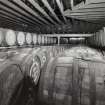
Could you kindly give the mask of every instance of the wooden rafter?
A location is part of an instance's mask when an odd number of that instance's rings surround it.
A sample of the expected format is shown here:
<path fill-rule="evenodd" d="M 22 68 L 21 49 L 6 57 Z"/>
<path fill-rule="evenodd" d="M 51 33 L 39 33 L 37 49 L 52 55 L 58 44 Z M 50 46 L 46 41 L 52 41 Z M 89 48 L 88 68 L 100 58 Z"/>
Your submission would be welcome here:
<path fill-rule="evenodd" d="M 57 24 L 46 12 L 43 8 L 41 8 L 39 4 L 33 0 L 27 0 L 40 12 L 48 19 L 52 22 L 52 23 Z"/>
<path fill-rule="evenodd" d="M 12 8 L 12 9 L 17 11 L 22 14 L 28 17 L 34 21 L 32 22 L 35 22 L 41 25 L 43 25 L 43 23 L 30 15 L 30 14 L 25 11 L 18 6 L 11 2 L 7 0 L 0 0 L 0 2 L 6 5 L 10 8 Z M 19 0 L 19 1 L 20 1 L 21 0 Z"/>
<path fill-rule="evenodd" d="M 33 26 L 35 26 L 35 25 L 27 21 L 25 21 L 22 19 L 14 15 L 2 10 L 0 10 L 0 15 L 3 15 L 11 18 L 11 19 L 20 21 L 21 23 Z"/>
<path fill-rule="evenodd" d="M 13 0 L 14 4 L 15 3 L 25 10 L 29 13 L 33 15 L 37 22 L 38 21 L 39 23 L 40 20 L 46 24 L 49 25 L 50 23 L 43 18 L 37 13 L 34 11 L 28 6 L 23 2 L 20 0 Z"/>
<path fill-rule="evenodd" d="M 28 17 L 24 15 L 23 15 L 20 13 L 19 13 L 11 8 L 9 8 L 1 4 L 0 5 L 0 9 L 4 11 L 17 17 L 18 18 L 24 19 L 23 20 L 28 22 L 36 26 L 37 25 L 39 24 L 36 23 Z"/>
<path fill-rule="evenodd" d="M 76 6 L 78 7 L 71 11 L 72 10 L 69 10 L 65 11 L 64 15 L 65 13 L 65 16 L 77 19 L 82 20 L 89 21 L 93 22 L 92 21 L 94 22 L 95 19 L 95 21 L 98 20 L 102 20 L 103 19 L 104 21 L 105 17 L 105 1 L 103 0 L 86 0 L 86 4 L 80 6 Z"/>
<path fill-rule="evenodd" d="M 49 13 L 50 11 L 52 15 L 59 23 L 63 23 L 61 21 L 55 13 L 53 9 L 51 7 L 47 0 L 42 0 L 42 1 L 46 8 L 47 7 L 49 11 Z"/>
<path fill-rule="evenodd" d="M 62 16 L 65 22 L 67 22 L 67 21 L 64 15 L 64 9 L 63 4 L 59 1 L 61 0 L 56 0 L 56 2 L 58 6 Z"/>

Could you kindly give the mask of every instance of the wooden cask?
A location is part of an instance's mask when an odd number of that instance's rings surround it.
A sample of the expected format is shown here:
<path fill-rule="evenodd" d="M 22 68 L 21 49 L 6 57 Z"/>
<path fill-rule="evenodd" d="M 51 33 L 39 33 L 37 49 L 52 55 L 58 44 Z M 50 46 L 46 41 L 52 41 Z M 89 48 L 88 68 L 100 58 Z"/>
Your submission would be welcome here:
<path fill-rule="evenodd" d="M 23 74 L 26 74 L 24 75 L 30 76 L 30 69 L 32 72 L 32 68 L 35 69 L 34 66 L 34 65 L 38 66 L 39 69 L 41 64 L 40 63 L 40 59 L 38 60 L 35 59 L 38 58 L 36 56 L 38 52 L 39 50 L 40 52 L 40 48 L 33 49 L 31 48 L 24 48 L 22 49 L 14 50 L 13 52 L 17 51 L 15 52 L 17 53 L 15 53 L 11 56 L 9 58 L 10 60 L 16 62 L 14 61 L 20 62 L 20 63 L 22 66 L 22 70 Z M 12 52 L 11 50 L 10 55 Z M 40 65 L 35 65 L 38 64 L 39 64 Z M 36 62 L 38 61 L 38 63 Z"/>
<path fill-rule="evenodd" d="M 98 46 L 100 46 L 100 31 L 98 31 L 98 37 L 97 35 L 98 41 Z"/>
<path fill-rule="evenodd" d="M 99 32 L 96 32 L 96 46 L 99 46 Z"/>
<path fill-rule="evenodd" d="M 97 39 L 98 32 L 96 32 L 95 37 L 95 46 L 99 46 L 97 45 L 98 41 L 98 37 Z"/>
<path fill-rule="evenodd" d="M 104 47 L 105 45 L 105 40 L 104 42 L 105 36 L 105 26 L 103 29 L 103 37 Z"/>
<path fill-rule="evenodd" d="M 95 45 L 95 32 L 93 36 L 93 42 L 91 42 L 92 44 Z M 93 42 L 94 42 L 94 43 Z"/>
<path fill-rule="evenodd" d="M 105 28 L 102 29 L 103 33 L 102 31 L 102 36 L 103 48 L 105 45 L 105 40 L 104 42 L 105 38 Z"/>
<path fill-rule="evenodd" d="M 101 48 L 103 43 L 102 40 L 102 30 L 100 30 L 99 33 L 100 44 Z"/>
<path fill-rule="evenodd" d="M 54 44 L 54 38 L 52 36 L 52 44 Z"/>
<path fill-rule="evenodd" d="M 0 45 L 3 47 L 8 46 L 12 46 L 16 45 L 16 35 L 15 31 L 6 29 L 0 29 Z"/>
<path fill-rule="evenodd" d="M 3 33 L 0 29 L 0 46 L 2 44 L 3 38 Z"/>
<path fill-rule="evenodd" d="M 35 34 L 33 34 L 33 44 L 36 45 L 37 43 L 37 35 Z"/>
<path fill-rule="evenodd" d="M 39 68 L 43 68 L 44 65 L 47 60 L 47 56 L 48 52 L 47 54 L 48 49 L 45 47 L 40 47 L 42 48 L 37 48 L 39 49 L 35 55 L 38 56 L 39 60 L 40 58 L 40 65 L 41 67 Z"/>
<path fill-rule="evenodd" d="M 19 46 L 23 46 L 25 43 L 25 33 L 23 32 L 18 32 L 17 35 L 17 43 Z"/>
<path fill-rule="evenodd" d="M 50 44 L 50 37 L 47 37 L 47 43 Z"/>
<path fill-rule="evenodd" d="M 32 45 L 32 34 L 31 33 L 27 33 L 26 36 L 26 44 L 30 45 L 31 43 Z"/>
<path fill-rule="evenodd" d="M 104 37 L 104 33 L 103 29 L 101 30 L 100 31 L 100 36 L 101 42 L 101 46 L 104 47 L 104 40 L 103 42 Z"/>
<path fill-rule="evenodd" d="M 49 37 L 49 42 L 51 45 L 51 37 Z"/>
<path fill-rule="evenodd" d="M 54 44 L 58 43 L 57 42 L 55 37 L 54 40 Z"/>
<path fill-rule="evenodd" d="M 52 45 L 53 43 L 53 38 L 50 38 L 50 41 Z"/>
<path fill-rule="evenodd" d="M 53 43 L 53 38 L 51 36 L 50 41 L 52 45 Z"/>
<path fill-rule="evenodd" d="M 96 32 L 94 35 L 94 45 L 96 45 Z"/>
<path fill-rule="evenodd" d="M 30 53 L 29 53 L 24 61 L 25 66 L 26 65 L 25 69 L 26 67 L 25 73 L 34 80 L 34 83 L 37 84 L 40 76 L 41 69 L 43 69 L 45 65 L 48 60 L 48 56 L 49 54 L 47 52 L 48 48 L 46 51 L 46 48 L 43 48 L 39 49 L 41 48 L 34 49 L 34 47 Z"/>
<path fill-rule="evenodd" d="M 6 33 L 5 39 L 7 43 L 7 45 L 12 46 L 16 44 L 16 35 L 14 31 L 10 30 Z"/>
<path fill-rule="evenodd" d="M 60 105 L 60 103 L 56 102 L 59 100 L 57 99 L 64 95 L 64 90 L 61 90 L 64 88 L 64 84 L 66 83 L 63 83 L 67 80 L 64 81 L 64 78 L 68 77 L 66 76 L 65 76 L 67 72 L 66 67 L 63 71 L 62 69 L 61 72 L 59 71 L 59 74 L 57 68 L 56 68 L 57 64 L 56 66 L 57 62 L 57 59 L 52 58 L 48 64 L 47 67 L 43 73 L 44 74 L 41 74 L 40 84 L 39 91 L 39 97 L 40 101 L 41 101 L 47 104 L 56 104 Z M 57 91 L 56 89 L 58 89 L 58 93 Z M 63 68 L 64 63 L 62 66 Z M 58 75 L 59 77 L 57 80 Z M 62 68 L 58 69 L 60 70 Z M 62 98 L 61 102 L 63 100 Z M 59 60 L 62 61 L 64 60 Z M 66 105 L 65 103 L 64 105 Z M 56 72 L 55 70 L 56 69 Z"/>
<path fill-rule="evenodd" d="M 39 101 L 46 104 L 53 105 L 105 105 L 105 93 L 104 95 L 105 89 L 105 67 L 105 63 L 98 61 L 91 61 L 93 60 L 87 61 L 82 60 L 71 58 L 73 57 L 60 57 L 56 58 L 52 58 L 49 62 L 46 69 L 43 72 L 43 74 L 41 74 L 39 90 Z M 103 68 L 100 67 L 102 66 Z"/>
<path fill-rule="evenodd" d="M 98 36 L 99 42 L 99 46 L 101 46 L 101 30 L 99 30 L 99 35 Z"/>
<path fill-rule="evenodd" d="M 21 83 L 23 79 L 23 75 L 21 71 L 21 66 L 20 68 L 19 62 L 13 62 L 9 60 L 4 60 L 6 61 L 0 61 L 0 105 L 10 105 L 10 103 L 11 101 L 13 102 L 15 100 L 15 102 L 16 101 L 14 96 L 13 95 L 16 90 Z M 13 97 L 14 97 L 14 99 L 14 100 L 13 100 L 10 99 Z"/>
<path fill-rule="evenodd" d="M 31 93 L 28 93 L 29 89 L 33 87 L 33 84 L 35 87 L 38 83 L 40 77 L 41 67 L 41 58 L 40 60 L 39 55 L 42 59 L 41 53 L 43 55 L 41 52 L 42 49 L 38 48 L 24 48 L 20 49 L 16 49 L 12 51 L 11 49 L 9 52 L 10 53 L 17 52 L 11 55 L 13 56 L 8 56 L 9 63 L 10 62 L 14 62 L 14 63 L 18 62 L 19 64 L 19 66 L 21 70 L 22 76 L 24 76 L 24 78 L 19 85 L 20 88 L 18 88 L 18 85 L 16 89 L 18 91 L 20 91 L 20 93 L 15 93 L 13 92 L 14 94 L 11 93 L 13 95 L 12 99 L 11 97 L 8 97 L 10 99 L 8 99 L 10 102 L 10 104 L 6 103 L 8 104 L 6 104 L 5 103 L 0 105 L 10 105 L 15 104 L 13 103 L 17 102 L 16 104 L 20 105 L 27 104 L 28 104 L 28 101 L 30 101 L 29 98 L 29 96 Z M 32 95 L 31 100 L 35 100 L 35 97 L 33 96 Z M 14 78 L 14 82 L 12 79 L 11 83 L 12 82 L 14 83 L 15 80 Z M 33 92 L 32 92 L 35 96 L 36 92 L 35 94 L 33 89 Z M 17 78 L 17 81 L 21 79 L 19 77 L 19 79 Z M 13 89 L 11 90 L 15 90 L 11 87 L 9 87 Z M 17 76 L 18 76 L 17 72 L 16 71 Z M 9 96 L 8 94 L 10 93 L 8 93 L 7 95 Z M 9 73 L 8 69 L 7 70 Z M 0 92 L 2 91 L 1 89 Z M 9 90 L 4 90 L 7 91 Z M 1 93 L 0 95 L 2 96 Z M 4 65 L 6 65 L 5 63 Z M 31 81 L 31 85 L 30 83 Z M 20 86 L 21 84 L 21 88 Z M 6 95 L 6 99 L 7 97 Z M 32 105 L 34 105 L 33 103 Z M 15 70 L 14 71 L 15 73 Z M 22 90 L 19 90 L 20 89 Z M 3 94 L 4 96 L 4 93 Z"/>
<path fill-rule="evenodd" d="M 47 38 L 48 37 L 44 36 L 44 40 L 45 46 L 47 43 Z"/>
<path fill-rule="evenodd" d="M 22 68 L 23 74 L 24 74 L 29 77 L 33 79 L 31 80 L 34 80 L 34 83 L 37 84 L 40 74 L 40 71 L 44 66 L 47 60 L 48 53 L 45 52 L 48 50 L 41 48 L 25 48 L 21 49 L 17 49 L 19 50 L 16 49 L 15 51 L 12 51 L 14 52 L 16 51 L 17 52 L 8 58 L 12 61 L 16 61 L 20 62 L 20 65 L 21 63 L 23 70 Z M 12 53 L 11 51 L 10 54 Z"/>
<path fill-rule="evenodd" d="M 42 45 L 44 45 L 45 41 L 44 36 L 42 36 Z"/>
<path fill-rule="evenodd" d="M 38 35 L 38 43 L 40 46 L 42 39 L 41 35 Z"/>
<path fill-rule="evenodd" d="M 23 64 L 21 65 L 24 65 L 25 69 L 24 68 L 24 73 L 29 77 L 31 78 L 35 86 L 36 85 L 37 85 L 40 77 L 41 67 L 41 60 L 37 54 L 38 52 L 39 54 L 39 49 L 38 49 L 34 51 L 33 51 L 29 54 L 27 55 L 26 59 L 25 59 Z"/>

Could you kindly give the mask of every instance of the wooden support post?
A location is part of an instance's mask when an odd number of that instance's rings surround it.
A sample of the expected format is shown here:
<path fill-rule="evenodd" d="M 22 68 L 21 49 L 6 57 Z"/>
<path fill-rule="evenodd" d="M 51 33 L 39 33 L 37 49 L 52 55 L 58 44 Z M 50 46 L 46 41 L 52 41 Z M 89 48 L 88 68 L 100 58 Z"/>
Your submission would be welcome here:
<path fill-rule="evenodd" d="M 58 36 L 58 47 L 60 44 L 60 36 Z"/>
<path fill-rule="evenodd" d="M 74 6 L 74 0 L 72 0 L 70 1 L 71 7 L 72 9 Z"/>

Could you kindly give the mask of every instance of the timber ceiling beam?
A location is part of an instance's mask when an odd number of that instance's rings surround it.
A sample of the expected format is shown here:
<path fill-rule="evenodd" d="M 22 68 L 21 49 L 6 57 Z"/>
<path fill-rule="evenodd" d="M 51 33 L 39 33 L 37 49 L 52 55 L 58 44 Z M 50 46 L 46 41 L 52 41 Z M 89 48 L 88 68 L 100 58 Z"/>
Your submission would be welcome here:
<path fill-rule="evenodd" d="M 25 16 L 21 14 L 16 11 L 15 11 L 12 9 L 5 6 L 1 4 L 0 5 L 0 10 L 1 10 L 15 16 L 18 18 L 22 18 L 21 19 L 30 23 L 36 26 L 39 25 L 33 21 L 26 16 Z"/>
<path fill-rule="evenodd" d="M 37 10 L 41 13 L 54 24 L 56 25 L 57 24 L 46 12 L 35 0 L 28 0 Z"/>
<path fill-rule="evenodd" d="M 56 20 L 60 23 L 62 23 L 62 22 L 55 13 L 53 9 L 50 5 L 47 0 L 42 0 L 43 3 L 46 8 L 48 8 L 49 11 Z"/>
<path fill-rule="evenodd" d="M 0 4 L 1 3 L 5 5 L 9 7 L 8 8 L 14 9 L 13 10 L 18 12 L 19 13 L 20 13 L 26 16 L 27 17 L 28 17 L 32 20 L 34 21 L 32 22 L 36 22 L 34 23 L 41 25 L 45 25 L 42 23 L 34 17 L 31 16 L 33 15 L 31 15 L 25 11 L 17 5 L 10 1 L 6 0 L 0 0 Z M 18 1 L 20 0 L 16 0 Z"/>
<path fill-rule="evenodd" d="M 66 15 L 69 16 L 69 14 L 78 13 L 89 13 L 93 12 L 91 13 L 97 12 L 95 13 L 100 12 L 105 12 L 105 7 L 101 7 L 103 8 L 98 9 L 100 8 L 87 9 L 85 9 L 73 11 L 69 9 L 65 11 L 64 12 L 65 17 Z"/>
<path fill-rule="evenodd" d="M 2 15 L 0 15 L 0 17 L 2 20 L 6 20 L 1 22 L 3 23 L 1 24 L 5 23 L 5 21 L 7 21 L 11 23 L 17 24 L 18 25 L 23 26 L 20 22 L 13 20 L 10 18 L 6 16 Z M 8 24 L 7 25 L 8 27 Z"/>
<path fill-rule="evenodd" d="M 93 16 L 97 15 L 100 16 L 101 15 L 105 15 L 105 11 L 101 12 L 95 12 L 83 13 L 74 13 L 69 16 L 84 16 L 95 15 Z"/>
<path fill-rule="evenodd" d="M 2 26 L 6 28 L 13 29 L 19 31 L 26 31 L 27 32 L 28 31 L 33 32 L 34 31 L 35 33 L 35 28 L 31 27 L 32 26 L 24 27 L 24 25 L 9 18 L 5 16 L 0 15 L 0 20 L 3 20 L 1 21 L 0 22 L 0 27 L 2 27 Z"/>
<path fill-rule="evenodd" d="M 62 1 L 61 3 L 60 0 L 56 0 L 56 2 L 58 6 L 62 16 L 65 22 L 67 22 L 67 21 L 64 15 L 64 9 Z"/>
<path fill-rule="evenodd" d="M 0 13 L 0 15 L 3 15 L 9 17 L 14 20 L 17 20 L 24 24 L 30 25 L 35 27 L 35 25 L 31 23 L 20 18 L 14 15 L 2 10 L 1 8 Z"/>
<path fill-rule="evenodd" d="M 79 16 L 78 17 L 72 16 L 72 18 L 83 19 L 88 20 L 88 19 L 92 20 L 90 19 L 95 19 L 100 20 L 101 19 L 105 19 L 105 16 L 95 17 L 97 16 L 86 17 L 88 16 L 81 16 L 83 17 Z"/>
<path fill-rule="evenodd" d="M 100 3 L 105 3 L 105 1 L 103 0 L 86 0 L 86 4 L 90 4 L 93 3 L 95 4 Z"/>
<path fill-rule="evenodd" d="M 45 24 L 50 25 L 50 23 L 46 20 L 43 18 L 37 13 L 23 2 L 24 1 L 18 0 L 11 0 L 18 5 L 19 5 L 19 7 L 23 8 L 25 10 L 29 13 L 33 15 L 32 16 L 36 19 L 35 20 L 39 22 L 41 21 Z"/>
<path fill-rule="evenodd" d="M 103 19 L 104 21 L 105 17 L 105 1 L 103 0 L 86 0 L 86 3 L 81 5 L 82 6 L 78 6 L 73 10 L 72 11 L 70 10 L 65 11 L 64 15 L 65 13 L 65 16 L 72 18 L 81 20 L 88 21 L 93 20 L 90 22 L 94 22 L 93 23 L 97 20 L 102 20 Z"/>
<path fill-rule="evenodd" d="M 1 13 L 0 12 L 1 15 L 0 16 L 5 18 L 5 20 L 8 20 L 12 21 L 16 24 L 18 24 L 25 27 L 28 27 L 29 25 L 22 22 L 18 20 L 15 20 L 15 19 L 5 15 Z M 3 22 L 5 22 L 4 20 Z"/>

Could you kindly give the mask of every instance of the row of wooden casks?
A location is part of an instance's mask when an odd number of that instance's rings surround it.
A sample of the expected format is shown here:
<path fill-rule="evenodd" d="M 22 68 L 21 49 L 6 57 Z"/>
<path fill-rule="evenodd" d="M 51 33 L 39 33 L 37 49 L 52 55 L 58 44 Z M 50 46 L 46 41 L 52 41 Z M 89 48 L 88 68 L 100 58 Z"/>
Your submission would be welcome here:
<path fill-rule="evenodd" d="M 0 46 L 11 46 L 20 45 L 18 46 L 28 45 L 32 44 L 32 37 L 31 33 L 20 32 L 6 29 L 0 29 Z"/>
<path fill-rule="evenodd" d="M 88 42 L 91 46 L 92 45 L 100 47 L 104 47 L 105 45 L 105 28 L 102 28 L 102 29 L 93 34 L 93 36 L 89 38 L 88 37 L 87 44 Z"/>
<path fill-rule="evenodd" d="M 69 56 L 71 55 L 66 54 L 59 57 L 53 58 L 49 61 L 47 67 L 44 72 L 42 72 L 40 80 L 39 91 L 39 99 L 42 103 L 43 102 L 48 105 L 105 105 L 105 93 L 104 95 L 105 87 L 104 81 L 105 77 L 105 64 L 104 62 L 96 61 L 93 59 L 86 61 L 81 59 L 77 59 L 74 57 Z M 103 68 L 100 67 L 102 66 Z"/>
<path fill-rule="evenodd" d="M 58 48 L 60 53 L 60 50 L 63 50 L 62 47 L 55 48 L 57 47 L 55 46 L 43 46 L 41 47 L 27 48 L 23 48 L 9 49 L 7 53 L 8 53 L 8 56 L 5 58 L 0 58 L 0 94 L 0 105 L 13 105 L 15 103 L 21 105 L 29 104 L 27 103 L 30 102 L 30 99 L 36 103 L 35 97 L 37 97 L 37 92 L 35 92 L 36 87 L 37 87 L 41 76 L 40 76 L 42 72 L 46 72 L 44 70 L 46 69 L 47 65 L 47 64 L 50 60 L 52 58 L 56 57 L 57 55 L 54 56 L 54 53 Z M 30 89 L 34 92 L 30 93 L 28 92 L 28 89 Z M 34 105 L 32 101 L 31 105 Z M 31 95 L 31 97 L 27 97 L 30 95 Z M 32 87 L 34 87 L 33 91 L 32 88 Z"/>
<path fill-rule="evenodd" d="M 42 72 L 45 72 L 47 65 L 51 58 L 54 58 L 53 55 L 54 57 L 53 53 L 58 49 L 60 53 L 62 49 L 63 51 L 63 47 L 60 47 L 56 48 L 56 46 L 43 46 L 41 47 L 27 48 L 23 48 L 9 49 L 7 53 L 8 53 L 8 55 L 5 59 L 5 57 L 0 58 L 0 94 L 0 105 L 13 105 L 15 103 L 21 105 L 29 104 L 27 103 L 30 102 L 30 99 L 36 103 L 35 97 L 37 97 L 37 92 L 34 92 L 35 88 L 36 89 L 35 87 L 37 87 L 41 76 L 40 76 Z M 33 94 L 28 93 L 28 89 L 30 89 L 30 87 L 33 92 L 31 93 Z M 32 88 L 34 84 L 34 90 Z M 27 97 L 30 95 L 31 95 L 31 97 Z M 57 56 L 56 54 L 55 57 Z M 30 104 L 33 105 L 35 104 Z M 57 53 L 58 55 L 58 52 Z"/>
<path fill-rule="evenodd" d="M 56 44 L 57 43 L 57 39 L 56 38 L 46 37 L 48 36 L 39 35 L 32 33 L 21 32 L 5 29 L 0 29 L 0 45 L 1 47 L 8 46 L 17 46 L 32 45 L 38 45 L 36 44 L 40 45 L 43 44 L 41 45 L 48 44 Z"/>
<path fill-rule="evenodd" d="M 48 45 L 57 44 L 57 38 L 53 37 L 51 37 L 43 35 L 38 35 L 37 38 L 37 44 L 42 45 Z"/>
<path fill-rule="evenodd" d="M 38 83 L 40 76 L 41 71 L 44 67 L 45 69 L 46 64 L 50 58 L 49 53 L 49 49 L 46 50 L 46 48 L 38 47 L 36 47 L 34 48 L 10 49 L 8 52 L 8 58 L 4 59 L 2 57 L 2 62 L 0 57 L 0 61 L 0 95 L 0 105 L 10 105 L 14 104 L 15 105 L 14 102 L 17 102 L 15 103 L 20 105 L 24 104 L 28 104 L 29 101 L 30 103 L 30 98 L 27 96 L 29 96 L 28 89 L 30 88 L 32 89 L 33 84 L 35 87 Z M 32 102 L 33 100 L 36 97 L 31 97 Z M 24 96 L 22 96 L 22 95 L 24 91 Z M 33 92 L 33 94 L 37 94 L 35 93 Z M 22 97 L 22 101 L 21 99 Z M 31 105 L 33 105 L 32 103 Z"/>

